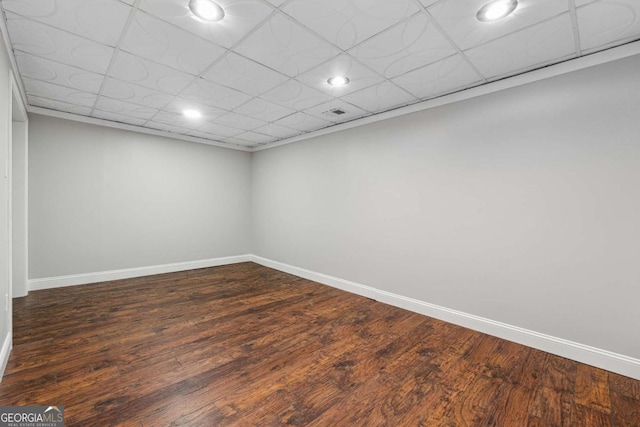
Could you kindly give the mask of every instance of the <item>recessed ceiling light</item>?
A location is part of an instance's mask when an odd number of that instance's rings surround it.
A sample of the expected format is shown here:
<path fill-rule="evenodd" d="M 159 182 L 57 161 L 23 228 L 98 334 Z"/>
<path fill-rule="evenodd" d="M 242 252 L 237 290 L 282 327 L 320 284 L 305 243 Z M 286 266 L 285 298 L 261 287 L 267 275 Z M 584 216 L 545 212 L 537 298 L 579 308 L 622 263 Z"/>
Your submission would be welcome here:
<path fill-rule="evenodd" d="M 202 117 L 202 115 L 199 111 L 191 109 L 188 109 L 183 111 L 183 115 L 188 118 L 191 119 L 198 119 Z"/>
<path fill-rule="evenodd" d="M 211 0 L 190 0 L 189 4 L 189 8 L 196 17 L 209 22 L 216 22 L 224 19 L 225 13 L 221 6 Z"/>
<path fill-rule="evenodd" d="M 350 80 L 346 77 L 342 76 L 336 76 L 329 78 L 327 81 L 327 83 L 335 87 L 341 87 L 346 85 L 349 84 Z"/>
<path fill-rule="evenodd" d="M 486 22 L 496 21 L 501 19 L 509 15 L 514 12 L 518 5 L 518 0 L 495 0 L 491 2 L 486 4 L 479 10 L 477 14 L 477 18 L 479 21 Z"/>

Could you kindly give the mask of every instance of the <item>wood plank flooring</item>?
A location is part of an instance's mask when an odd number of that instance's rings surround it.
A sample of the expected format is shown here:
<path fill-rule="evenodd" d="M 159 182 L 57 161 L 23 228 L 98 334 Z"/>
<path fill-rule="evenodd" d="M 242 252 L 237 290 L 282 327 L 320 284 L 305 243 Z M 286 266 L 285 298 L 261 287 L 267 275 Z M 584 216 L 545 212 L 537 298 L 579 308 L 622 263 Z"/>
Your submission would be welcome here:
<path fill-rule="evenodd" d="M 251 263 L 35 292 L 14 302 L 14 347 L 0 390 L 1 405 L 64 405 L 67 426 L 282 426 L 640 426 L 640 382 L 595 368 L 360 297 Z"/>

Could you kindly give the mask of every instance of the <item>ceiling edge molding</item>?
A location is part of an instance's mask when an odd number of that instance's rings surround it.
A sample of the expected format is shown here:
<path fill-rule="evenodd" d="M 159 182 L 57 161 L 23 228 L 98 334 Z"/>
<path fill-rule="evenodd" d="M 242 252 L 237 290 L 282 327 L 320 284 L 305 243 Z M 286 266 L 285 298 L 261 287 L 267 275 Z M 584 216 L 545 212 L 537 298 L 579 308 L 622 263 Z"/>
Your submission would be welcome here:
<path fill-rule="evenodd" d="M 250 148 L 238 145 L 230 144 L 179 134 L 148 128 L 95 118 L 33 106 L 28 106 L 27 109 L 29 113 L 42 115 L 101 126 L 142 133 L 174 139 L 214 146 L 222 148 L 248 152 L 253 151 Z"/>
<path fill-rule="evenodd" d="M 32 106 L 27 107 L 28 112 L 48 116 L 148 134 L 247 152 L 255 152 L 270 149 L 320 136 L 377 122 L 477 97 L 520 86 L 587 68 L 609 62 L 640 54 L 640 41 L 634 41 L 626 44 L 558 63 L 510 77 L 488 83 L 436 98 L 420 102 L 381 113 L 324 128 L 287 139 L 253 148 L 219 142 L 137 126 L 131 125 Z M 6 30 L 3 16 L 1 25 L 3 34 Z M 20 80 L 16 79 L 24 97 L 24 92 Z M 11 59 L 14 60 L 11 50 Z"/>
<path fill-rule="evenodd" d="M 0 30 L 4 42 L 4 46 L 8 56 L 13 72 L 16 83 L 21 97 L 24 105 L 27 106 L 28 104 L 28 100 L 26 96 L 26 92 L 23 85 L 22 78 L 19 72 L 12 45 L 11 44 L 7 26 L 6 17 L 3 9 L 0 8 Z"/>
<path fill-rule="evenodd" d="M 381 113 L 346 122 L 252 149 L 253 152 L 265 150 L 344 130 L 353 128 L 400 116 L 433 108 L 477 97 L 504 90 L 520 86 L 587 68 L 609 62 L 640 54 L 640 41 L 636 41 L 551 65 L 517 75 L 470 88 L 436 98 L 420 102 Z"/>

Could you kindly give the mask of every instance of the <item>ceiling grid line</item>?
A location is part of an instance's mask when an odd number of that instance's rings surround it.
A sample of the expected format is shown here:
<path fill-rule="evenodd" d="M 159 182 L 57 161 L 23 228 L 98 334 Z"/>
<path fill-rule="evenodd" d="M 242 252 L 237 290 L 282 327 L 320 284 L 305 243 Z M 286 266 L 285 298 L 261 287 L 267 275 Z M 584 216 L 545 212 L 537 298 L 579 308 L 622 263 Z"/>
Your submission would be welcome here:
<path fill-rule="evenodd" d="M 459 47 L 444 29 L 440 26 L 436 20 L 422 3 L 418 0 L 413 0 L 414 2 L 422 11 L 428 18 L 432 24 L 444 37 L 457 52 L 460 56 L 474 71 L 478 76 L 483 83 L 487 83 L 488 81 L 486 78 L 475 65 L 465 54 L 463 50 Z"/>
<path fill-rule="evenodd" d="M 303 28 L 313 35 L 320 38 L 341 52 L 337 55 L 301 73 L 300 75 L 313 70 L 333 61 L 337 57 L 341 55 L 346 55 L 351 56 L 348 51 L 354 48 L 372 38 L 388 30 L 396 25 L 401 25 L 404 21 L 401 21 L 372 36 L 361 41 L 352 46 L 347 50 L 341 48 L 331 41 L 296 20 L 280 8 L 279 7 L 279 12 L 287 19 Z M 375 74 L 382 79 L 388 82 L 400 90 L 408 93 L 405 89 L 399 86 L 366 64 L 360 61 L 356 58 L 351 59 L 358 64 L 366 68 L 371 72 Z M 353 107 L 360 108 L 347 101 L 341 101 Z M 305 83 L 301 81 L 297 77 L 293 77 L 297 82 L 304 85 Z M 351 93 L 354 93 L 370 88 L 368 86 Z M 407 20 L 421 12 L 419 11 L 407 18 Z M 283 4 L 285 5 L 296 0 L 288 0 Z M 354 118 L 353 120 L 370 115 L 368 114 Z M 339 98 L 332 96 L 334 100 Z"/>
<path fill-rule="evenodd" d="M 572 26 L 574 38 L 576 53 L 577 56 L 581 56 L 582 52 L 578 22 L 577 12 L 575 0 L 568 0 L 569 6 L 569 13 L 571 17 Z"/>
<path fill-rule="evenodd" d="M 294 25 L 298 25 L 302 27 L 314 36 L 323 39 L 327 43 L 328 43 L 338 50 L 343 54 L 347 54 L 347 52 L 336 45 L 315 32 L 304 25 L 298 22 L 292 17 L 282 9 L 288 5 L 296 0 L 285 0 L 280 6 L 276 7 L 272 5 L 275 8 L 274 13 L 278 13 L 282 16 L 294 23 Z M 254 31 L 258 31 L 259 27 L 263 25 L 266 25 L 273 15 L 272 14 L 263 22 L 254 28 Z M 303 86 L 306 86 L 306 84 L 298 79 L 296 75 L 295 77 L 290 78 Z M 245 103 L 236 108 L 240 108 L 255 99 L 263 99 L 259 97 L 261 96 L 256 96 Z M 312 69 L 320 66 L 335 59 L 335 56 L 320 64 L 312 68 Z M 237 45 L 241 44 L 242 41 L 247 38 L 252 34 L 250 33 L 245 36 L 245 38 L 239 41 Z M 378 74 L 374 69 L 370 69 L 371 72 Z M 345 102 L 355 108 L 356 107 L 347 102 Z M 216 64 L 214 62 L 210 68 Z M 360 64 L 368 68 L 365 64 Z M 336 99 L 336 97 L 334 96 L 331 98 Z M 233 51 L 233 47 L 229 49 Z M 321 102 L 316 105 L 323 104 Z M 404 91 L 404 89 L 400 88 L 399 89 Z M 385 76 L 379 76 L 383 78 Z M 360 90 L 367 89 L 364 88 Z M 282 118 L 289 117 L 286 116 Z M 251 60 L 251 58 L 247 58 Z M 271 124 L 272 122 L 268 122 Z"/>
<path fill-rule="evenodd" d="M 137 4 L 142 0 L 135 0 L 131 8 L 130 12 L 126 22 L 114 49 L 110 62 L 105 73 L 104 78 L 99 90 L 94 104 L 91 111 L 91 114 L 94 114 L 101 95 L 111 71 L 115 60 L 120 50 L 120 46 L 125 38 L 128 31 L 136 13 L 137 13 Z"/>
<path fill-rule="evenodd" d="M 223 60 L 233 49 L 248 37 L 254 33 L 260 27 L 268 22 L 274 14 L 278 13 L 277 9 L 271 12 L 267 17 L 247 33 L 236 43 L 231 47 L 224 52 L 220 57 L 215 60 L 198 75 L 193 81 L 194 83 L 200 78 L 219 62 Z M 186 90 L 187 86 L 180 92 L 176 95 L 170 103 Z M 193 130 L 197 130 L 201 128 L 206 125 L 196 126 Z M 145 123 L 145 124 L 151 121 L 158 113 Z M 250 60 L 252 58 L 247 58 Z M 245 104 L 239 105 L 241 106 Z"/>

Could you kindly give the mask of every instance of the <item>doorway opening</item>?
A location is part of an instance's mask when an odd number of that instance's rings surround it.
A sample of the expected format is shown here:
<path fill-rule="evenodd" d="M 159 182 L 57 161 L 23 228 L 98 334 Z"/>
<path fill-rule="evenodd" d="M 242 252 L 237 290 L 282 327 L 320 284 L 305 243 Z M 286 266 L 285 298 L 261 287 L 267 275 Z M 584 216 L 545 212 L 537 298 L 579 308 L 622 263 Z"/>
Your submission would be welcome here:
<path fill-rule="evenodd" d="M 10 183 L 11 187 L 11 253 L 12 257 L 11 266 L 11 286 L 13 298 L 26 296 L 28 292 L 28 125 L 28 116 L 15 80 L 12 78 L 11 116 L 12 116 L 10 131 L 11 175 Z"/>

